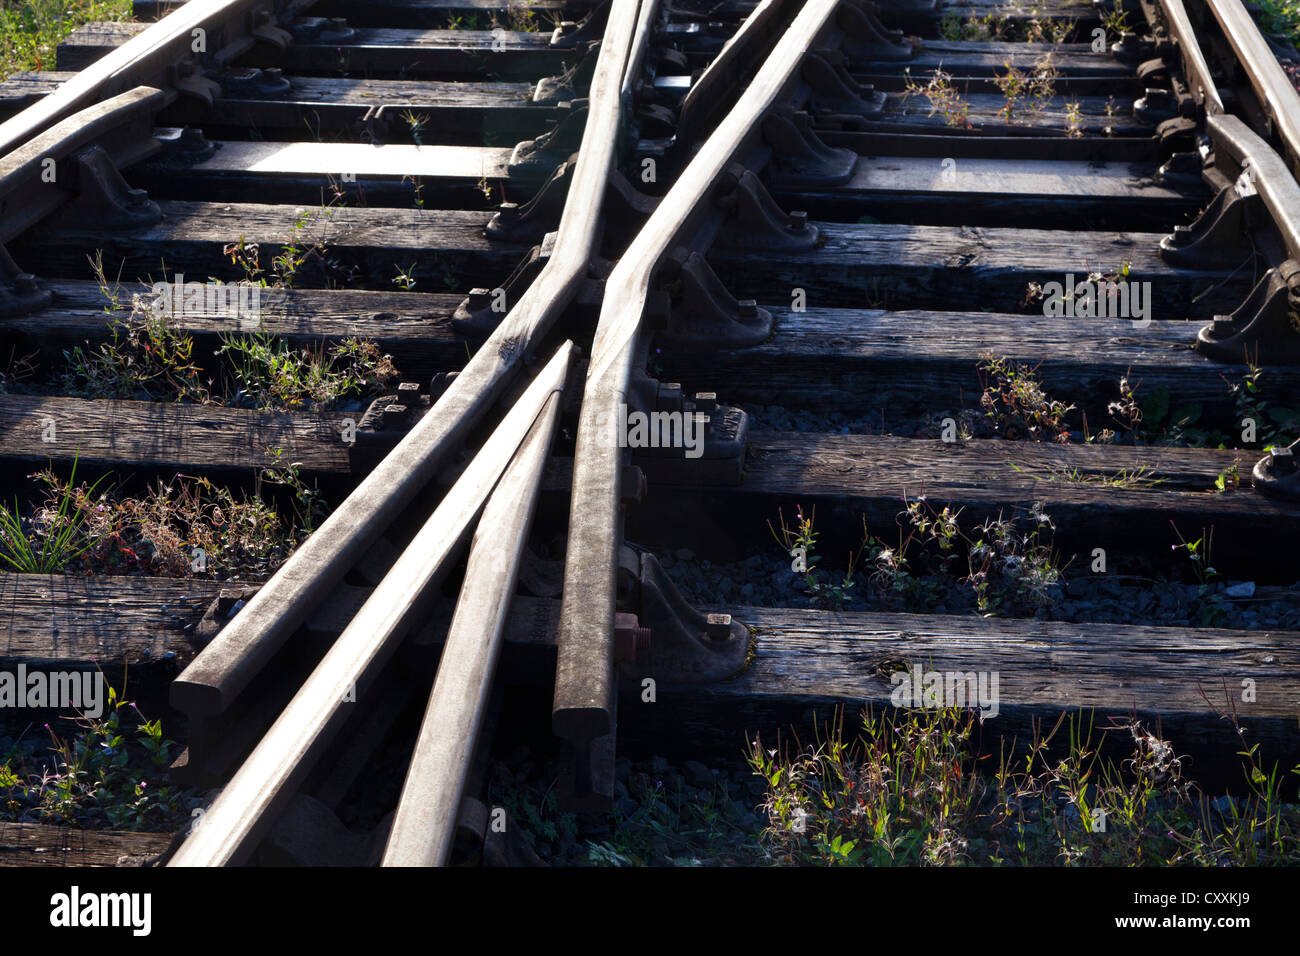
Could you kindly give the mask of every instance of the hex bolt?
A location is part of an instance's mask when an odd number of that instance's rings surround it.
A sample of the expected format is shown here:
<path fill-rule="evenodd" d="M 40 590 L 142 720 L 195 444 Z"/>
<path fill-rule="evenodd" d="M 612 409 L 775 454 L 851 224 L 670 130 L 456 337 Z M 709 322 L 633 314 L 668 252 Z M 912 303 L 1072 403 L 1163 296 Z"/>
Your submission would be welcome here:
<path fill-rule="evenodd" d="M 701 412 L 710 412 L 715 410 L 718 406 L 716 393 L 710 392 L 698 392 L 694 394 L 694 406 L 696 411 Z"/>
<path fill-rule="evenodd" d="M 381 428 L 386 428 L 397 425 L 405 419 L 408 411 L 408 407 L 400 404 L 388 404 L 381 410 Z"/>
<path fill-rule="evenodd" d="M 415 382 L 400 382 L 397 387 L 398 397 L 404 400 L 411 400 L 417 398 L 421 391 L 421 387 L 419 383 Z"/>
<path fill-rule="evenodd" d="M 732 619 L 730 614 L 709 614 L 706 618 L 706 635 L 710 641 L 719 642 L 731 639 L 731 627 Z"/>
<path fill-rule="evenodd" d="M 738 315 L 742 318 L 753 318 L 757 317 L 757 304 L 756 300 L 750 299 L 738 300 Z"/>
<path fill-rule="evenodd" d="M 478 311 L 486 308 L 490 305 L 491 290 L 484 288 L 472 288 L 468 297 L 468 307 L 470 311 Z"/>
<path fill-rule="evenodd" d="M 578 28 L 578 24 L 576 21 L 566 20 L 560 22 L 559 27 L 560 36 L 566 36 L 574 32 Z"/>
<path fill-rule="evenodd" d="M 624 504 L 638 504 L 643 501 L 648 490 L 648 484 L 644 473 L 641 468 L 634 465 L 628 465 L 623 468 L 621 478 L 621 498 Z"/>
<path fill-rule="evenodd" d="M 648 652 L 651 646 L 651 632 L 649 628 L 639 626 L 638 617 L 634 614 L 616 611 L 614 631 L 614 652 L 615 662 L 628 663 L 635 661 L 639 655 Z"/>
<path fill-rule="evenodd" d="M 808 220 L 808 212 L 800 210 L 798 211 L 792 211 L 789 215 L 789 222 L 786 230 L 792 232 L 802 232 L 807 228 Z"/>
<path fill-rule="evenodd" d="M 35 293 L 41 291 L 39 283 L 35 275 L 28 273 L 21 273 L 15 276 L 13 283 L 13 287 L 15 291 L 21 294 Z"/>
<path fill-rule="evenodd" d="M 680 383 L 661 383 L 658 388 L 656 402 L 658 411 L 681 411 L 683 407 L 683 395 Z"/>
<path fill-rule="evenodd" d="M 497 215 L 503 220 L 508 220 L 513 221 L 519 219 L 520 215 L 520 208 L 517 203 L 509 202 L 504 202 L 498 205 Z"/>

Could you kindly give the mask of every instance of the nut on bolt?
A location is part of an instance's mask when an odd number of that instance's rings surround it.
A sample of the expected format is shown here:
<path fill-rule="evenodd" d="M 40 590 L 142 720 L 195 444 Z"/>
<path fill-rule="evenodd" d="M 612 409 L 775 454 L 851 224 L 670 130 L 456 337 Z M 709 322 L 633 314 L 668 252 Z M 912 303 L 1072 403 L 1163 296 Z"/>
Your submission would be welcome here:
<path fill-rule="evenodd" d="M 802 232 L 808 227 L 808 212 L 799 210 L 790 212 L 787 230 L 791 232 Z"/>
<path fill-rule="evenodd" d="M 639 626 L 639 618 L 634 614 L 616 611 L 614 631 L 614 653 L 615 661 L 621 663 L 630 663 L 636 660 L 638 655 L 648 652 L 651 646 L 651 632 L 649 628 Z"/>
<path fill-rule="evenodd" d="M 738 300 L 738 313 L 741 318 L 752 318 L 756 317 L 758 313 L 756 300 L 750 299 Z"/>
<path fill-rule="evenodd" d="M 730 639 L 732 618 L 730 614 L 709 614 L 706 618 L 706 635 L 710 641 L 719 642 Z"/>
<path fill-rule="evenodd" d="M 658 411 L 681 411 L 683 407 L 683 395 L 680 383 L 661 383 L 658 388 L 656 402 Z"/>
<path fill-rule="evenodd" d="M 486 308 L 490 305 L 491 290 L 484 288 L 474 288 L 470 290 L 468 298 L 468 307 L 470 311 L 478 311 Z"/>

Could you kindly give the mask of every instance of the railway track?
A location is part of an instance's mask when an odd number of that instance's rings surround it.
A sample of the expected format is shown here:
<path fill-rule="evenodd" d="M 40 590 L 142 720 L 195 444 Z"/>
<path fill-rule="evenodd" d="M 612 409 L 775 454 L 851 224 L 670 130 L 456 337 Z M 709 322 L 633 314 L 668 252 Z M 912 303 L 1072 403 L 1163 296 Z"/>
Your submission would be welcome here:
<path fill-rule="evenodd" d="M 1211 774 L 1228 775 L 1238 739 L 1222 714 L 1234 713 L 1274 760 L 1299 758 L 1298 562 L 1288 549 L 1300 508 L 1291 442 L 1300 436 L 1300 341 L 1291 289 L 1300 256 L 1300 95 L 1239 0 L 1163 0 L 1114 6 L 839 2 L 533 4 L 514 9 L 464 0 L 396 0 L 375 4 L 191 0 L 181 6 L 136 2 L 137 23 L 88 25 L 60 47 L 59 72 L 16 75 L 0 85 L 0 336 L 10 356 L 30 356 L 0 379 L 0 456 L 16 493 L 33 465 L 122 475 L 127 491 L 181 471 L 273 498 L 311 502 L 303 474 L 335 505 L 256 574 L 209 572 L 200 548 L 187 575 L 3 573 L 3 665 L 83 671 L 92 660 L 172 669 L 168 701 L 185 716 L 185 751 L 172 777 L 207 793 L 191 824 L 164 847 L 153 833 L 125 856 L 187 867 L 269 862 L 446 865 L 460 840 L 516 861 L 482 792 L 497 722 L 523 720 L 559 742 L 565 806 L 598 812 L 614 802 L 619 747 L 683 754 L 733 752 L 750 737 L 852 704 L 888 705 L 917 670 L 995 678 L 988 734 L 1027 740 L 1036 723 L 1076 709 L 1159 724 Z M 232 335 L 284 355 L 371 340 L 396 368 L 357 374 L 364 401 L 256 395 Z M 108 400 L 86 370 L 128 331 L 161 350 L 166 327 L 192 341 L 181 391 L 163 394 L 164 374 Z M 368 834 L 350 833 L 333 817 L 393 735 L 405 740 L 401 791 Z M 116 859 L 122 841 L 20 822 L 0 825 L 6 858 Z M 399 719 L 416 702 L 419 731 Z"/>

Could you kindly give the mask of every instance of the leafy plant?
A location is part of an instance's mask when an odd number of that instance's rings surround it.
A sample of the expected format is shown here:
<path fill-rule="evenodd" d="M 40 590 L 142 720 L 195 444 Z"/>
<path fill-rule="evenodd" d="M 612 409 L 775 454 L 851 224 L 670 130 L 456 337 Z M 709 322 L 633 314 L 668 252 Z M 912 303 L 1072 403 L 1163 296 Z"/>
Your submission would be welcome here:
<path fill-rule="evenodd" d="M 65 489 L 55 496 L 52 509 L 48 505 L 31 523 L 33 527 L 31 534 L 25 531 L 17 499 L 12 512 L 0 503 L 0 559 L 17 573 L 50 574 L 61 572 L 93 545 L 86 535 L 87 515 L 78 497 Z M 105 477 L 101 477 L 88 489 L 91 495 Z M 70 482 L 75 479 L 77 461 L 74 457 Z"/>
<path fill-rule="evenodd" d="M 0 762 L 0 820 L 62 825 L 85 829 L 102 828 L 137 831 L 166 831 L 178 829 L 188 817 L 191 793 L 166 783 L 175 743 L 164 737 L 160 720 L 147 720 L 134 704 L 128 702 L 109 684 L 106 713 L 101 719 L 80 715 L 70 721 L 76 732 L 63 737 L 47 723 L 51 746 L 42 754 L 19 741 L 10 745 Z"/>
<path fill-rule="evenodd" d="M 290 348 L 285 340 L 263 333 L 249 335 L 223 334 L 221 347 L 216 354 L 225 358 L 230 365 L 232 404 L 243 404 L 258 408 L 328 408 L 344 397 L 362 394 L 391 382 L 398 374 L 389 356 L 381 353 L 375 341 L 349 338 L 338 344 L 316 350 Z"/>

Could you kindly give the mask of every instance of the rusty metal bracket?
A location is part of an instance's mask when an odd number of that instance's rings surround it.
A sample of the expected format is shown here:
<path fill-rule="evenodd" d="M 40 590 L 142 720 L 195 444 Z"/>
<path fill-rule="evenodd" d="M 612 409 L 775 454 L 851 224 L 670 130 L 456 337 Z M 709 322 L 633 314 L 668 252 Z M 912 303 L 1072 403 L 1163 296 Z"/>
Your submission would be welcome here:
<path fill-rule="evenodd" d="M 754 300 L 738 300 L 732 296 L 701 254 L 678 247 L 664 259 L 658 279 L 668 283 L 668 303 L 660 296 L 647 305 L 648 314 L 664 323 L 658 335 L 675 347 L 709 351 L 752 347 L 767 339 L 772 330 L 772 313 L 758 307 Z"/>
<path fill-rule="evenodd" d="M 1300 365 L 1300 263 L 1289 259 L 1277 267 L 1269 270 L 1241 305 L 1229 316 L 1218 315 L 1197 334 L 1196 349 L 1205 355 L 1223 362 L 1242 363 L 1247 360 L 1266 365 Z"/>
<path fill-rule="evenodd" d="M 816 248 L 820 241 L 820 229 L 808 223 L 806 211 L 785 212 L 771 196 L 757 175 L 740 164 L 732 164 L 723 179 L 724 193 L 717 199 L 717 205 L 728 211 L 728 216 L 714 240 L 714 246 L 726 249 L 804 251 Z"/>
<path fill-rule="evenodd" d="M 845 68 L 843 54 L 832 49 L 806 52 L 801 67 L 802 79 L 812 87 L 807 109 L 821 119 L 834 120 L 840 118 L 858 120 L 879 118 L 883 113 L 886 100 L 885 94 L 874 90 L 872 85 L 859 84 Z"/>
<path fill-rule="evenodd" d="M 22 271 L 17 265 L 4 246 L 0 244 L 0 317 L 10 317 L 29 314 L 49 306 L 53 300 L 53 294 L 35 275 Z"/>
<path fill-rule="evenodd" d="M 640 629 L 648 629 L 648 651 L 637 654 L 634 663 L 622 663 L 624 677 L 639 683 L 646 675 L 671 685 L 708 683 L 723 680 L 744 669 L 751 642 L 750 630 L 727 614 L 704 614 L 695 609 L 683 596 L 653 553 L 626 545 L 621 549 L 620 576 L 627 588 L 624 599 L 627 606 L 639 609 L 634 619 Z"/>
<path fill-rule="evenodd" d="M 588 115 L 588 102 L 586 98 L 574 100 L 568 103 L 568 111 L 552 128 L 534 139 L 521 142 L 514 148 L 508 166 L 509 179 L 540 181 L 549 176 L 556 166 L 563 162 L 579 148 Z"/>
<path fill-rule="evenodd" d="M 763 137 L 774 152 L 766 172 L 768 181 L 774 185 L 794 188 L 841 185 L 849 181 L 858 163 L 858 154 L 850 149 L 828 146 L 811 129 L 808 113 L 790 113 L 773 111 L 762 122 Z"/>
<path fill-rule="evenodd" d="M 454 329 L 472 340 L 487 337 L 500 323 L 514 303 L 518 302 L 523 293 L 541 271 L 552 253 L 557 233 L 548 233 L 540 244 L 533 247 L 497 290 L 474 288 L 451 317 Z"/>
<path fill-rule="evenodd" d="M 1162 238 L 1159 249 L 1160 257 L 1171 265 L 1185 268 L 1216 269 L 1241 262 L 1254 253 L 1256 247 L 1250 234 L 1253 230 L 1270 222 L 1262 200 L 1248 177 L 1244 175 L 1234 184 L 1219 191 L 1215 198 L 1190 226 L 1176 226 L 1173 234 Z"/>
<path fill-rule="evenodd" d="M 56 212 L 54 219 L 81 228 L 104 229 L 128 229 L 151 225 L 162 219 L 162 212 L 144 190 L 131 188 L 122 177 L 107 151 L 99 145 L 93 145 L 72 155 L 70 165 L 74 178 L 76 197 Z"/>
<path fill-rule="evenodd" d="M 879 19 L 874 5 L 855 5 L 846 3 L 840 5 L 836 13 L 838 25 L 847 35 L 840 48 L 851 59 L 859 61 L 881 61 L 896 62 L 910 60 L 914 55 L 913 44 L 904 36 L 903 31 L 886 28 Z"/>

